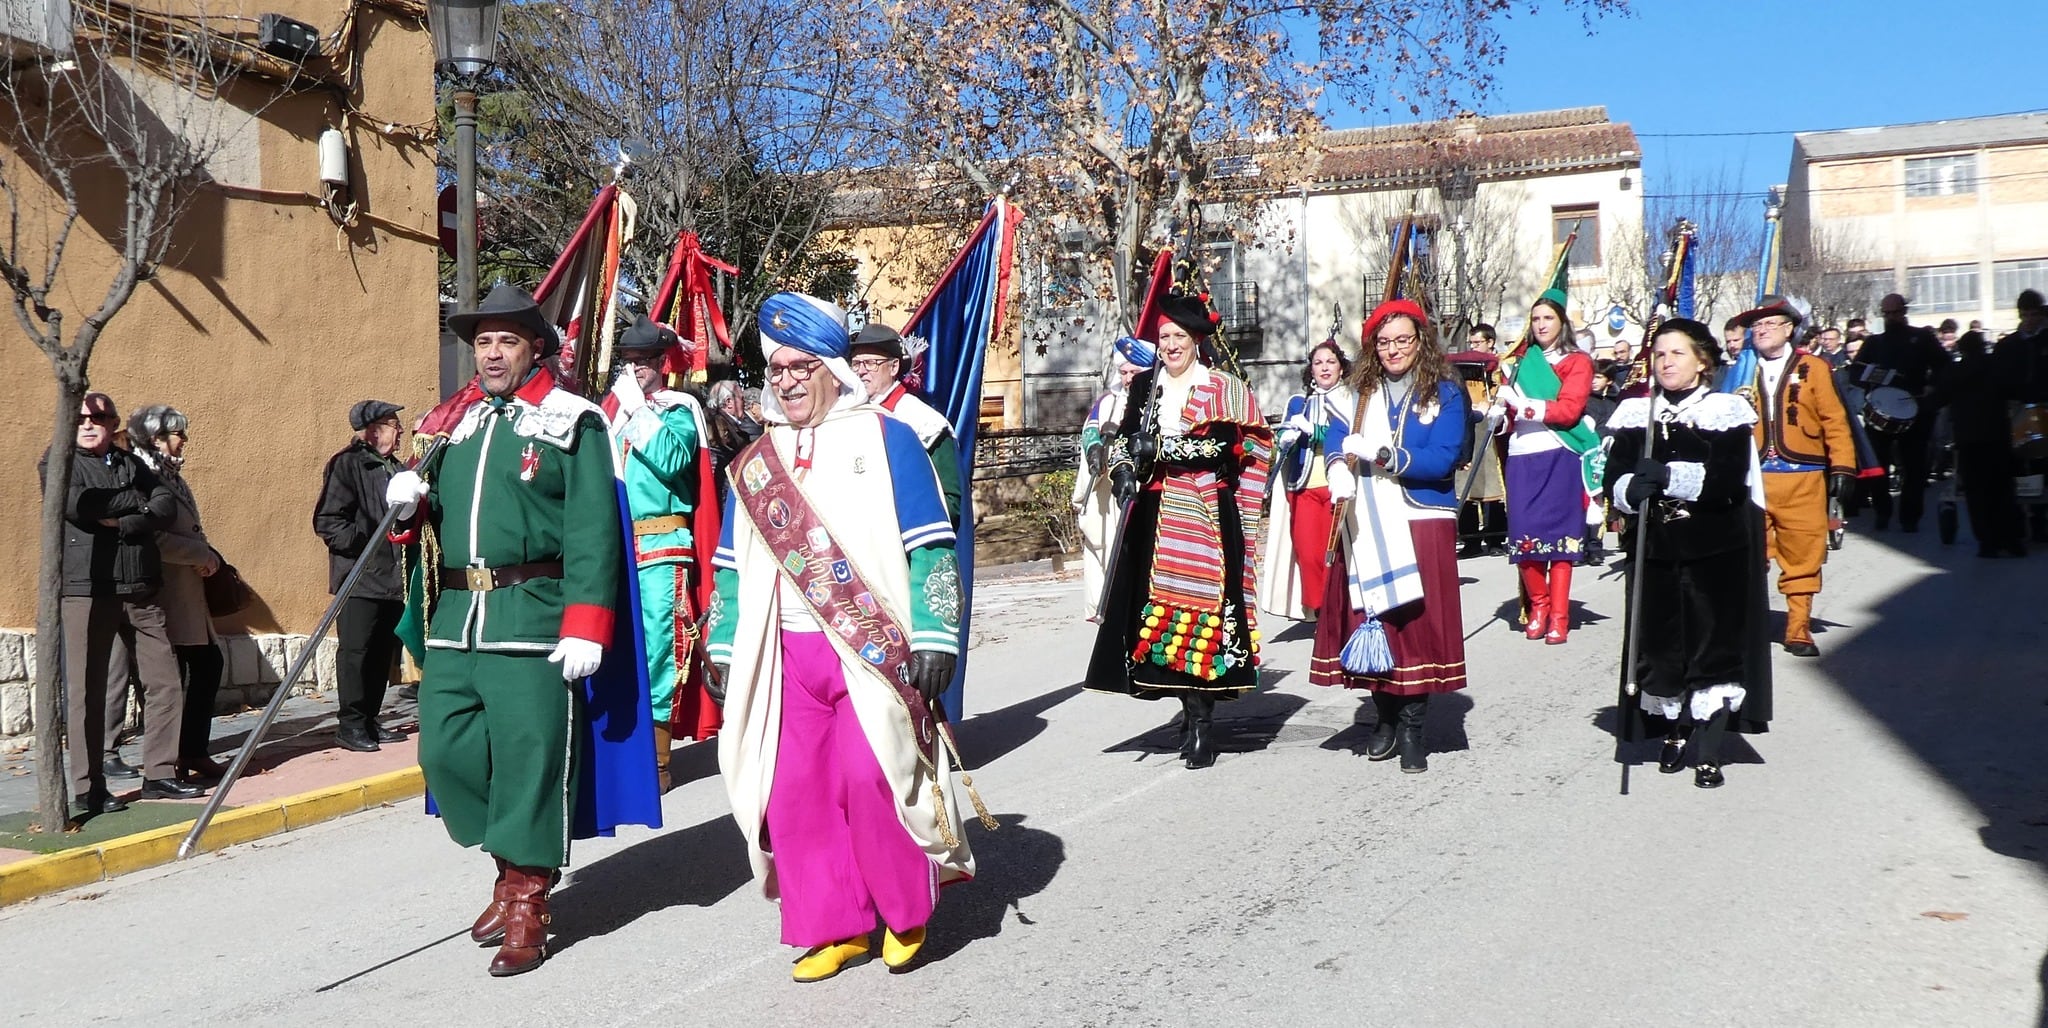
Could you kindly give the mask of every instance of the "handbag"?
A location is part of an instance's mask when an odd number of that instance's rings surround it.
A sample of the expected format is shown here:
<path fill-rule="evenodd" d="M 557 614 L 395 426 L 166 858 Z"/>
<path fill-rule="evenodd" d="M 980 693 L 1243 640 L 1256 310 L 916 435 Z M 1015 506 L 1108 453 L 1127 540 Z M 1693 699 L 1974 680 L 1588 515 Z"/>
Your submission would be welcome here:
<path fill-rule="evenodd" d="M 222 617 L 237 613 L 248 607 L 254 601 L 254 593 L 234 566 L 223 559 L 215 573 L 201 579 L 209 616 Z"/>

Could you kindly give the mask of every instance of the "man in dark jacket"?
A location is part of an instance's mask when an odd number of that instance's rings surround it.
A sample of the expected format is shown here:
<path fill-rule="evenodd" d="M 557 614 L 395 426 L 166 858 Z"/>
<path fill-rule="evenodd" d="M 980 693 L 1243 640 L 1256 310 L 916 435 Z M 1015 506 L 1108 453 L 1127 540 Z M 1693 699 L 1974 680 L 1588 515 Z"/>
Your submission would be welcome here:
<path fill-rule="evenodd" d="M 144 798 L 193 798 L 205 791 L 180 782 L 177 768 L 184 687 L 157 594 L 163 571 L 155 534 L 173 523 L 176 500 L 170 491 L 142 461 L 112 445 L 119 420 L 112 399 L 101 392 L 84 396 L 75 437 L 62 558 L 63 588 L 60 608 L 67 689 L 68 741 L 74 797 L 87 814 L 98 814 L 126 808 L 108 789 L 108 779 L 144 777 Z M 122 762 L 115 743 L 124 714 L 131 664 L 142 691 L 144 772 Z"/>
<path fill-rule="evenodd" d="M 396 629 L 403 610 L 404 586 L 399 573 L 398 546 L 376 531 L 386 511 L 385 489 L 400 465 L 393 455 L 402 431 L 396 414 L 404 408 L 379 400 L 363 400 L 352 407 L 348 418 L 357 436 L 329 461 L 313 521 L 314 530 L 328 545 L 330 556 L 330 592 L 335 594 L 365 548 L 371 550 L 353 590 L 337 614 L 338 746 L 357 752 L 377 751 L 380 743 L 401 741 L 405 736 L 377 723 L 398 646 Z"/>
<path fill-rule="evenodd" d="M 1879 463 L 1890 471 L 1899 485 L 1899 522 L 1904 532 L 1916 532 L 1924 509 L 1924 495 L 1929 475 L 1931 442 L 1936 420 L 1936 398 L 1933 391 L 1952 361 L 1931 330 L 1907 322 L 1908 306 L 1904 296 L 1889 293 L 1879 303 L 1885 331 L 1867 338 L 1851 364 L 1850 378 L 1870 390 L 1884 385 L 1905 390 L 1919 402 L 1918 416 L 1902 431 L 1892 434 L 1873 432 L 1871 438 Z M 1881 531 L 1889 527 L 1893 508 L 1888 478 L 1874 479 L 1868 497 L 1876 516 L 1876 528 Z"/>

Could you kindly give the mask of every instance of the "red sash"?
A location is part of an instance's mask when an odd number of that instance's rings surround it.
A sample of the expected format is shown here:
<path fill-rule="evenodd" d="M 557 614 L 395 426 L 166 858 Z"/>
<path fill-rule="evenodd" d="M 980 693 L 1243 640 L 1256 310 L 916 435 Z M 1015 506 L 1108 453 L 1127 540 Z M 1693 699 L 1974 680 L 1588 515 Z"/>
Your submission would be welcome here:
<path fill-rule="evenodd" d="M 909 714 L 920 751 L 927 761 L 935 760 L 936 728 L 931 706 L 911 684 L 909 635 L 871 589 L 816 513 L 806 495 L 786 469 L 766 433 L 734 458 L 732 473 L 737 507 L 751 522 L 777 560 L 779 572 L 790 581 L 837 650 L 875 669 L 876 674 L 891 686 Z"/>

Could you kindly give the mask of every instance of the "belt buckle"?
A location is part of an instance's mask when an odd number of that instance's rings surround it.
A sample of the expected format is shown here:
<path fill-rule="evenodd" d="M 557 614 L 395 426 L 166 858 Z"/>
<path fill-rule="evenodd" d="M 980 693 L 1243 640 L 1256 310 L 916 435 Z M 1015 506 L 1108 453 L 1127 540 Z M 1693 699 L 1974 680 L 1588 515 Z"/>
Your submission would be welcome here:
<path fill-rule="evenodd" d="M 464 569 L 466 584 L 469 591 L 480 592 L 490 591 L 495 588 L 494 573 L 493 569 L 485 567 L 469 567 Z"/>

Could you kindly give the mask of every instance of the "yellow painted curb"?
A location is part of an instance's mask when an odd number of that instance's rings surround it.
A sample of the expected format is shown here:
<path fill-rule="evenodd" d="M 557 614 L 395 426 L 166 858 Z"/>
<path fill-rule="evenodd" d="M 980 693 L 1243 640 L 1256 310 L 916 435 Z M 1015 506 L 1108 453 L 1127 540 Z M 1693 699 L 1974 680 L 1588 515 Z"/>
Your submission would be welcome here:
<path fill-rule="evenodd" d="M 209 852 L 421 795 L 425 786 L 420 768 L 413 767 L 218 813 L 199 842 L 199 851 Z M 99 845 L 43 855 L 0 866 L 0 907 L 174 861 L 181 841 L 194 824 L 193 820 L 109 840 Z"/>

